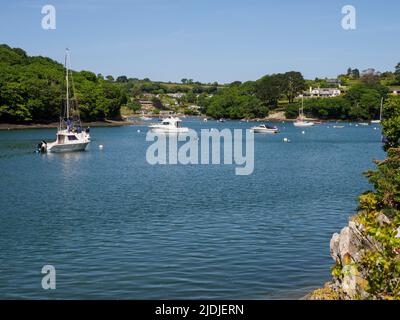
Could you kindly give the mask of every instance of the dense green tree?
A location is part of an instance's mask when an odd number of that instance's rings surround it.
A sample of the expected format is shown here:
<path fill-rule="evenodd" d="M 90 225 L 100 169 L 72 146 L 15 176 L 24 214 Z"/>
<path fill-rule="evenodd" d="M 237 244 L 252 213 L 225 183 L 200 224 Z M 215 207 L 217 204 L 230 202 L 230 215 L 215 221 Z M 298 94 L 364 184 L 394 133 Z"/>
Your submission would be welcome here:
<path fill-rule="evenodd" d="M 337 97 L 333 98 L 326 98 L 304 99 L 304 111 L 306 115 L 310 117 L 315 118 L 326 120 L 330 119 L 345 120 L 349 118 L 349 112 L 351 108 L 350 104 L 347 100 L 342 97 Z M 302 103 L 298 102 L 287 106 L 285 111 L 287 118 L 293 119 L 298 117 L 298 111 Z"/>
<path fill-rule="evenodd" d="M 141 104 L 139 102 L 135 101 L 131 101 L 126 104 L 127 108 L 131 110 L 136 113 L 137 112 L 141 110 Z"/>
<path fill-rule="evenodd" d="M 152 100 L 151 100 L 155 108 L 160 110 L 165 109 L 165 107 L 160 99 L 156 97 L 153 97 Z"/>
<path fill-rule="evenodd" d="M 239 86 L 243 83 L 240 81 L 234 81 L 230 83 L 229 86 Z"/>
<path fill-rule="evenodd" d="M 394 73 L 397 83 L 400 84 L 400 63 L 398 63 L 395 68 L 395 72 Z"/>
<path fill-rule="evenodd" d="M 400 96 L 391 96 L 388 100 L 385 105 L 383 114 L 384 122 L 384 128 L 383 133 L 385 134 L 387 142 L 385 146 L 385 150 L 392 148 L 400 148 Z"/>
<path fill-rule="evenodd" d="M 255 96 L 246 94 L 240 91 L 240 87 L 234 86 L 222 90 L 207 101 L 206 114 L 214 118 L 230 118 L 234 119 L 251 118 L 260 118 L 268 116 L 268 109 L 262 101 Z"/>
<path fill-rule="evenodd" d="M 108 75 L 107 77 L 106 75 L 106 79 L 110 82 L 114 82 L 114 77 L 112 75 Z"/>
<path fill-rule="evenodd" d="M 196 101 L 196 95 L 193 91 L 189 91 L 183 98 L 183 101 L 189 103 L 195 103 Z"/>
<path fill-rule="evenodd" d="M 288 97 L 289 103 L 293 102 L 295 97 L 299 95 L 300 93 L 306 89 L 306 84 L 304 79 L 301 73 L 299 72 L 292 71 L 284 74 L 283 77 L 284 81 L 283 82 L 283 90 L 284 94 Z"/>
<path fill-rule="evenodd" d="M 355 68 L 357 69 L 352 70 L 351 77 L 354 79 L 359 79 L 360 77 L 360 73 L 359 69 Z"/>
<path fill-rule="evenodd" d="M 266 75 L 256 82 L 255 89 L 257 97 L 267 105 L 277 107 L 279 98 L 280 98 L 286 88 L 287 80 L 284 75 L 280 74 L 274 74 L 272 75 Z"/>
<path fill-rule="evenodd" d="M 65 71 L 63 65 L 45 57 L 29 57 L 22 49 L 13 49 L 5 45 L 0 45 L 0 122 L 20 123 L 33 122 L 49 122 L 58 120 L 65 95 Z M 72 85 L 80 108 L 82 120 L 101 120 L 105 118 L 119 118 L 120 106 L 126 103 L 126 96 L 121 88 L 113 83 L 109 82 L 89 71 L 73 72 L 73 79 Z"/>
<path fill-rule="evenodd" d="M 118 76 L 116 80 L 116 82 L 120 83 L 124 83 L 128 82 L 128 78 L 124 75 L 122 76 Z"/>
<path fill-rule="evenodd" d="M 349 119 L 360 119 L 367 120 L 376 119 L 379 115 L 380 106 L 382 98 L 386 99 L 388 94 L 388 88 L 379 84 L 360 84 L 354 86 L 349 89 L 344 98 L 350 103 L 351 107 L 349 114 Z"/>

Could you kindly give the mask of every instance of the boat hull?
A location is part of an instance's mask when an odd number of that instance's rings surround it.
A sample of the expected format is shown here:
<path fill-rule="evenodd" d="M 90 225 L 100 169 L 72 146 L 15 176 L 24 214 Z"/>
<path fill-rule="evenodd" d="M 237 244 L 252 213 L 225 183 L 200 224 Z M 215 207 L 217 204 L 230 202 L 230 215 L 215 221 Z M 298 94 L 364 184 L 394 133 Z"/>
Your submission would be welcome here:
<path fill-rule="evenodd" d="M 252 128 L 254 129 L 250 129 L 255 133 L 272 134 L 276 134 L 280 131 L 276 129 L 268 129 L 256 128 Z"/>
<path fill-rule="evenodd" d="M 295 122 L 293 123 L 295 127 L 309 127 L 314 126 L 314 123 L 310 122 Z"/>
<path fill-rule="evenodd" d="M 189 129 L 187 128 L 165 128 L 151 127 L 150 130 L 155 133 L 172 133 L 176 134 L 181 133 L 185 133 L 189 132 Z"/>
<path fill-rule="evenodd" d="M 82 142 L 78 143 L 64 144 L 59 144 L 53 143 L 55 144 L 49 144 L 47 148 L 47 151 L 52 153 L 56 153 L 75 152 L 84 151 L 89 143 L 90 142 Z"/>

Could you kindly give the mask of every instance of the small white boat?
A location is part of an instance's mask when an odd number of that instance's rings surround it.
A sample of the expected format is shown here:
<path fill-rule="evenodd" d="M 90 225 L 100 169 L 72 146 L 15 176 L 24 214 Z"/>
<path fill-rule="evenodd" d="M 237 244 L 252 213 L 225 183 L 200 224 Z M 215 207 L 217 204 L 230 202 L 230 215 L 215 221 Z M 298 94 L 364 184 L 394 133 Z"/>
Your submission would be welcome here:
<path fill-rule="evenodd" d="M 276 126 L 270 126 L 263 124 L 261 124 L 261 125 L 253 127 L 250 130 L 254 132 L 255 133 L 263 133 L 272 134 L 276 134 L 280 131 L 279 130 Z"/>
<path fill-rule="evenodd" d="M 152 118 L 144 116 L 141 116 L 140 119 L 144 121 L 148 121 L 152 120 Z"/>
<path fill-rule="evenodd" d="M 304 120 L 305 119 L 304 114 L 304 99 L 302 95 L 302 104 L 300 109 L 299 110 L 299 116 L 295 122 L 292 124 L 296 127 L 309 127 L 314 126 L 314 124 L 313 122 Z"/>
<path fill-rule="evenodd" d="M 171 117 L 164 119 L 158 124 L 153 124 L 149 126 L 149 127 L 152 132 L 159 133 L 185 133 L 189 131 L 190 130 L 186 127 L 181 127 L 180 124 L 183 121 L 176 117 Z"/>
<path fill-rule="evenodd" d="M 62 109 L 58 130 L 56 136 L 56 141 L 48 143 L 44 141 L 41 142 L 39 150 L 42 152 L 49 152 L 60 153 L 67 152 L 84 151 L 90 142 L 89 128 L 83 131 L 81 124 L 79 114 L 77 101 L 74 97 L 74 92 L 70 92 L 69 83 L 69 77 L 73 78 L 70 72 L 69 61 L 69 51 L 67 48 L 65 60 L 66 80 L 66 98 L 63 110 Z M 70 100 L 75 100 L 72 104 Z"/>
<path fill-rule="evenodd" d="M 372 119 L 371 124 L 380 124 L 382 122 L 383 106 L 383 102 L 384 100 L 382 96 L 381 100 L 380 113 L 379 120 L 373 120 Z"/>
<path fill-rule="evenodd" d="M 334 129 L 341 129 L 345 128 L 345 126 L 333 126 Z"/>
<path fill-rule="evenodd" d="M 63 152 L 67 152 L 84 151 L 90 142 L 90 136 L 88 131 L 79 132 L 74 132 L 66 130 L 59 130 L 57 133 L 57 140 L 54 142 L 48 143 L 46 148 L 48 152 L 59 153 Z"/>
<path fill-rule="evenodd" d="M 358 125 L 363 126 L 369 126 L 369 123 L 358 123 Z"/>
<path fill-rule="evenodd" d="M 298 119 L 299 120 L 297 120 L 292 124 L 296 127 L 309 127 L 314 126 L 314 123 L 309 121 L 306 121 Z"/>
<path fill-rule="evenodd" d="M 204 117 L 203 122 L 208 122 L 208 120 L 209 119 L 205 118 Z"/>

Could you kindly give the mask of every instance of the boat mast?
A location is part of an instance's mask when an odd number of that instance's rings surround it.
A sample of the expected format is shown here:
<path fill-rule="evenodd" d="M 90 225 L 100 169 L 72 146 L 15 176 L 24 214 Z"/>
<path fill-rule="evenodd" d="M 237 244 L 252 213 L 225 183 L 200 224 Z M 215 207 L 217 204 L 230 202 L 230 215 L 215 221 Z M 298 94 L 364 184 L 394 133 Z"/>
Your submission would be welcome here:
<path fill-rule="evenodd" d="M 68 76 L 69 72 L 67 60 L 68 58 L 69 50 L 67 47 L 65 57 L 66 78 L 66 113 L 67 121 L 69 118 L 69 81 Z"/>
<path fill-rule="evenodd" d="M 302 94 L 301 98 L 302 96 L 302 100 L 301 107 L 299 116 L 301 119 L 301 121 L 304 117 L 304 109 L 303 111 L 304 105 L 304 97 Z"/>
<path fill-rule="evenodd" d="M 383 107 L 384 98 L 382 96 L 381 100 L 380 115 L 380 116 L 379 120 L 382 121 Z"/>

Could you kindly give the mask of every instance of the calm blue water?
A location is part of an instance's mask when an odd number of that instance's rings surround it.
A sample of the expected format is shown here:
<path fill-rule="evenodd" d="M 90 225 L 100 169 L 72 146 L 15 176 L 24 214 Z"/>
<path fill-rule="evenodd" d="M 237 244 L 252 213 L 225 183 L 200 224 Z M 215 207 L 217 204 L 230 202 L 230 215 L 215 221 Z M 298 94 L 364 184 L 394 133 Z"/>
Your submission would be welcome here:
<path fill-rule="evenodd" d="M 332 261 L 329 255 L 329 241 L 332 234 L 343 227 L 356 208 L 356 197 L 370 187 L 361 172 L 373 167 L 372 160 L 384 158 L 380 142 L 380 131 L 369 127 L 347 126 L 343 129 L 333 129 L 332 124 L 306 129 L 304 135 L 290 124 L 279 124 L 283 132 L 275 136 L 257 135 L 255 141 L 255 172 L 249 176 L 236 176 L 232 165 L 188 165 L 150 166 L 145 159 L 146 148 L 152 143 L 145 141 L 146 127 L 92 128 L 93 141 L 87 152 L 59 155 L 39 155 L 32 152 L 40 139 L 52 140 L 56 130 L 0 131 L 0 298 L 60 298 L 163 299 L 174 298 L 245 299 L 298 298 L 329 280 Z M 41 268 L 46 264 L 54 265 L 57 271 L 57 290 L 47 292 L 41 288 Z M 188 120 L 183 123 L 192 128 L 249 128 L 252 123 L 227 122 L 223 123 Z M 282 143 L 283 137 L 288 137 L 292 143 Z M 104 149 L 99 151 L 98 144 L 104 144 Z"/>

